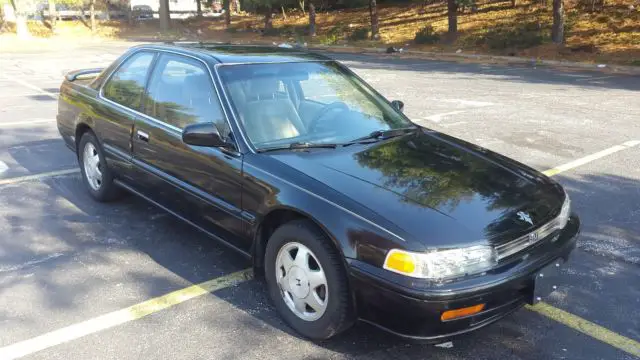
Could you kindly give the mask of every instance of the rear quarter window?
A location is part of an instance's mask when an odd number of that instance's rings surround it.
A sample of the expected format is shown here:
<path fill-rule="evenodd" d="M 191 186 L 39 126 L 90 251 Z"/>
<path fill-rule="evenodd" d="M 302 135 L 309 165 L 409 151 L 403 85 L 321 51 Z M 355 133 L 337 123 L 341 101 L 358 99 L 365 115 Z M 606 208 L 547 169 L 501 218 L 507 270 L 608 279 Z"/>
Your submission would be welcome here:
<path fill-rule="evenodd" d="M 113 74 L 106 83 L 103 89 L 103 96 L 108 99 L 133 110 L 139 110 L 141 106 L 141 102 L 144 89 L 154 55 L 152 52 L 138 52 L 127 59 Z"/>

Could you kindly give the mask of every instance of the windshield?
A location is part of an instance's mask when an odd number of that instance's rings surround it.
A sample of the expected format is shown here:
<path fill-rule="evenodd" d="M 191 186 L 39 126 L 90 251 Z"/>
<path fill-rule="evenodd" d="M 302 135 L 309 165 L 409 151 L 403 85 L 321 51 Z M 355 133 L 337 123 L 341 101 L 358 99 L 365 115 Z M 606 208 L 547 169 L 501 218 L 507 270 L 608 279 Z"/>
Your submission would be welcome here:
<path fill-rule="evenodd" d="M 285 146 L 296 143 L 325 144 L 343 144 L 366 136 L 374 131 L 413 127 L 412 123 L 393 108 L 367 85 L 334 62 L 302 62 L 296 63 L 250 64 L 220 66 L 218 70 L 235 111 L 249 139 L 257 149 Z"/>

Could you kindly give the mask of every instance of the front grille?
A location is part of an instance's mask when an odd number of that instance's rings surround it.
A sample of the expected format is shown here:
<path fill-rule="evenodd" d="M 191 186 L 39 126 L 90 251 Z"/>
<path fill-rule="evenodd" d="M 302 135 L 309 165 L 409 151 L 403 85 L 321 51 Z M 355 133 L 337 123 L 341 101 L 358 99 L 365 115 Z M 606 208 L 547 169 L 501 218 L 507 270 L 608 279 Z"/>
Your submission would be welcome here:
<path fill-rule="evenodd" d="M 520 252 L 532 246 L 548 239 L 559 228 L 557 219 L 555 219 L 533 231 L 511 241 L 495 246 L 498 258 L 498 261 Z"/>

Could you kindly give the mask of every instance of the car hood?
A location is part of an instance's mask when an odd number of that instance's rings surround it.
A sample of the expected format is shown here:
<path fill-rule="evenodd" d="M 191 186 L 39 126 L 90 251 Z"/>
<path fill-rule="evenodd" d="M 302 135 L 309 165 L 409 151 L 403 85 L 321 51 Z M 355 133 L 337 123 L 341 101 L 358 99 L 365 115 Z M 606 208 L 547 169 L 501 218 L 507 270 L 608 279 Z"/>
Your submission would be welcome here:
<path fill-rule="evenodd" d="M 397 226 L 428 247 L 451 247 L 487 242 L 497 245 L 529 231 L 547 222 L 559 214 L 564 198 L 563 191 L 557 184 L 538 172 L 521 164 L 485 149 L 445 135 L 425 129 L 408 135 L 371 144 L 356 144 L 338 149 L 299 151 L 273 154 L 276 159 L 321 182 L 367 207 L 387 221 Z"/>

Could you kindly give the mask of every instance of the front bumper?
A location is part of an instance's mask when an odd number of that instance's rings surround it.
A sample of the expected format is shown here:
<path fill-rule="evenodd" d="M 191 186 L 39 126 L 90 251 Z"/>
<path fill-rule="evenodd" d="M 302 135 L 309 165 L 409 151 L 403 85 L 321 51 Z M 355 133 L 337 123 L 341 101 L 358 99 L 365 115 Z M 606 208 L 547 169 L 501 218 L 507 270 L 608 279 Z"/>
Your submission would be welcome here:
<path fill-rule="evenodd" d="M 553 261 L 560 258 L 566 261 L 571 251 L 575 248 L 580 226 L 579 218 L 572 216 L 567 226 L 555 242 L 546 242 L 524 252 L 522 256 L 489 272 L 485 275 L 438 286 L 426 285 L 423 280 L 412 279 L 377 268 L 355 260 L 350 261 L 350 275 L 359 317 L 362 320 L 400 336 L 418 340 L 439 341 L 480 328 L 496 321 L 532 301 L 534 293 L 534 279 L 538 271 Z M 444 322 L 440 318 L 444 311 L 482 304 L 486 304 L 484 310 L 474 315 Z"/>

